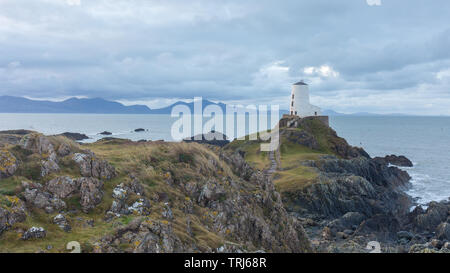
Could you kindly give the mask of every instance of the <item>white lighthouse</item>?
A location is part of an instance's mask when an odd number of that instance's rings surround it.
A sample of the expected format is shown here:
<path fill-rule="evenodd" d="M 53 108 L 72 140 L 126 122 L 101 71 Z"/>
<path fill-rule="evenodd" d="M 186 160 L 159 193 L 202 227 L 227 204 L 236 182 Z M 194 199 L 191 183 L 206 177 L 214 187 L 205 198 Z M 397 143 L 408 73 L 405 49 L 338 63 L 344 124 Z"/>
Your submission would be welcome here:
<path fill-rule="evenodd" d="M 290 111 L 290 115 L 294 115 L 298 116 L 302 118 L 312 116 L 321 116 L 321 109 L 318 107 L 310 104 L 309 92 L 309 88 L 307 84 L 302 81 L 295 83 L 292 87 L 291 98 Z"/>

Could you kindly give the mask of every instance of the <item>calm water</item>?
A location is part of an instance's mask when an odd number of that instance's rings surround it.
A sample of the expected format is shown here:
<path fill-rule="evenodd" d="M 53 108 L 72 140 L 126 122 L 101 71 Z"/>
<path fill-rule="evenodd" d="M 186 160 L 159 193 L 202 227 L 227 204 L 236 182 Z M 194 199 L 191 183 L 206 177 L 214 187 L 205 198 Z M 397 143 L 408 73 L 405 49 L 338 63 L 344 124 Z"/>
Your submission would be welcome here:
<path fill-rule="evenodd" d="M 413 178 L 413 187 L 408 193 L 414 197 L 420 198 L 419 203 L 426 203 L 433 200 L 443 200 L 450 197 L 450 118 L 446 117 L 330 117 L 330 123 L 333 128 L 352 145 L 361 146 L 372 156 L 383 156 L 389 154 L 405 155 L 413 161 L 415 165 L 413 168 L 405 168 Z M 64 132 L 75 132 L 84 133 L 90 137 L 89 143 L 103 137 L 97 134 L 105 130 L 112 132 L 114 137 L 127 138 L 134 140 L 146 139 L 156 140 L 163 139 L 168 141 L 172 140 L 171 133 L 171 126 L 176 119 L 166 115 L 102 115 L 80 114 L 0 114 L 0 130 L 19 129 L 35 130 L 47 134 L 58 134 Z M 149 129 L 148 131 L 139 133 L 133 131 L 137 128 Z"/>

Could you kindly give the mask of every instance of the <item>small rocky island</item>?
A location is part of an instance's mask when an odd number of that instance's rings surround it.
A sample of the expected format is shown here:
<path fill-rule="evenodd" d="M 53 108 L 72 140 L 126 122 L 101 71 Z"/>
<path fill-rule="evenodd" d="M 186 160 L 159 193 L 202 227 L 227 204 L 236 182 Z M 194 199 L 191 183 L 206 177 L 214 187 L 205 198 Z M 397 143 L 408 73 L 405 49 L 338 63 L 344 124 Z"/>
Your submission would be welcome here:
<path fill-rule="evenodd" d="M 221 145 L 191 142 L 174 143 L 157 141 L 137 142 L 120 139 L 103 139 L 93 143 L 80 145 L 68 136 L 47 136 L 31 131 L 0 131 L 0 252 L 66 252 L 66 242 L 79 240 L 82 252 L 132 252 L 136 253 L 149 252 L 289 252 L 369 252 L 368 243 L 372 241 L 380 242 L 382 252 L 450 252 L 449 202 L 431 202 L 427 208 L 418 207 L 411 211 L 415 201 L 403 191 L 411 186 L 408 173 L 392 165 L 410 165 L 403 157 L 372 158 L 361 148 L 351 146 L 333 130 L 317 118 L 286 117 L 280 124 L 280 147 L 275 153 L 260 152 L 260 141 L 235 141 Z"/>

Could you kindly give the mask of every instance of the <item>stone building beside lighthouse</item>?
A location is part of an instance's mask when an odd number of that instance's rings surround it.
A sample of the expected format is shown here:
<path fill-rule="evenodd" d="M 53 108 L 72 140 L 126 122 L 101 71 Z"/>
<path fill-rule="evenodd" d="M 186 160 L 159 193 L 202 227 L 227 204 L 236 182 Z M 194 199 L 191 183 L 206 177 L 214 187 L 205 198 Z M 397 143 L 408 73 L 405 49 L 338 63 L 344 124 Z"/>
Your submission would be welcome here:
<path fill-rule="evenodd" d="M 315 116 L 321 116 L 321 109 L 318 107 L 311 104 L 310 105 L 309 89 L 308 85 L 302 81 L 292 84 L 291 100 L 290 105 L 290 115 L 294 116 L 298 116 L 302 118 L 306 117 Z"/>

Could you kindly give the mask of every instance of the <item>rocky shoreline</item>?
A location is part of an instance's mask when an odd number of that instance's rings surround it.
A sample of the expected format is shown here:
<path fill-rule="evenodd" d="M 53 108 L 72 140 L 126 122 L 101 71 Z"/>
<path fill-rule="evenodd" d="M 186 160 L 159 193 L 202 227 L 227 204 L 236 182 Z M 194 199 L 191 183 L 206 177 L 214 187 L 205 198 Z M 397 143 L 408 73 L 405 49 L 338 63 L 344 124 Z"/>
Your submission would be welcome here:
<path fill-rule="evenodd" d="M 367 244 L 373 240 L 380 244 L 382 251 L 389 252 L 450 252 L 450 201 L 428 203 L 426 210 L 418 205 L 412 212 L 411 209 L 416 205 L 411 197 L 404 192 L 411 187 L 409 174 L 396 166 L 412 166 L 412 162 L 404 156 L 389 155 L 384 158 L 371 158 L 360 147 L 359 154 L 351 153 L 345 153 L 340 157 L 333 155 L 322 156 L 319 160 L 305 161 L 303 165 L 314 168 L 318 174 L 318 182 L 296 192 L 292 192 L 283 196 L 283 202 L 287 210 L 302 223 L 316 251 L 323 252 L 367 252 Z M 304 122 L 299 120 L 297 124 L 291 123 L 291 128 L 282 128 L 282 133 L 293 128 L 301 128 L 302 136 L 297 135 L 295 141 L 300 142 L 316 143 L 316 137 Z M 347 142 L 342 142 L 340 150 L 345 151 L 353 148 L 345 148 Z M 329 129 L 329 135 L 336 136 L 333 129 Z"/>
<path fill-rule="evenodd" d="M 13 240 L 36 242 L 35 251 L 53 251 L 64 252 L 65 246 L 55 246 L 54 238 L 70 234 L 98 233 L 83 244 L 87 252 L 360 252 L 367 253 L 369 242 L 379 242 L 382 252 L 450 252 L 450 202 L 431 202 L 426 209 L 419 206 L 412 211 L 415 202 L 404 191 L 411 187 L 409 174 L 393 165 L 409 165 L 410 161 L 404 157 L 391 155 L 384 158 L 372 158 L 361 148 L 350 146 L 330 128 L 306 119 L 287 122 L 288 126 L 281 129 L 282 151 L 269 161 L 270 172 L 257 169 L 249 163 L 248 151 L 244 151 L 241 144 L 215 145 L 192 143 L 137 142 L 117 139 L 104 139 L 92 144 L 82 146 L 63 136 L 46 136 L 33 132 L 21 130 L 0 132 L 0 243 L 7 245 Z M 285 144 L 306 154 L 305 159 L 293 161 L 300 174 L 311 173 L 311 180 L 300 187 L 278 190 L 279 176 L 294 167 L 276 166 L 286 160 L 283 148 Z M 37 247 L 44 241 L 49 243 L 47 249 Z M 42 222 L 29 222 L 37 218 L 46 220 Z"/>

